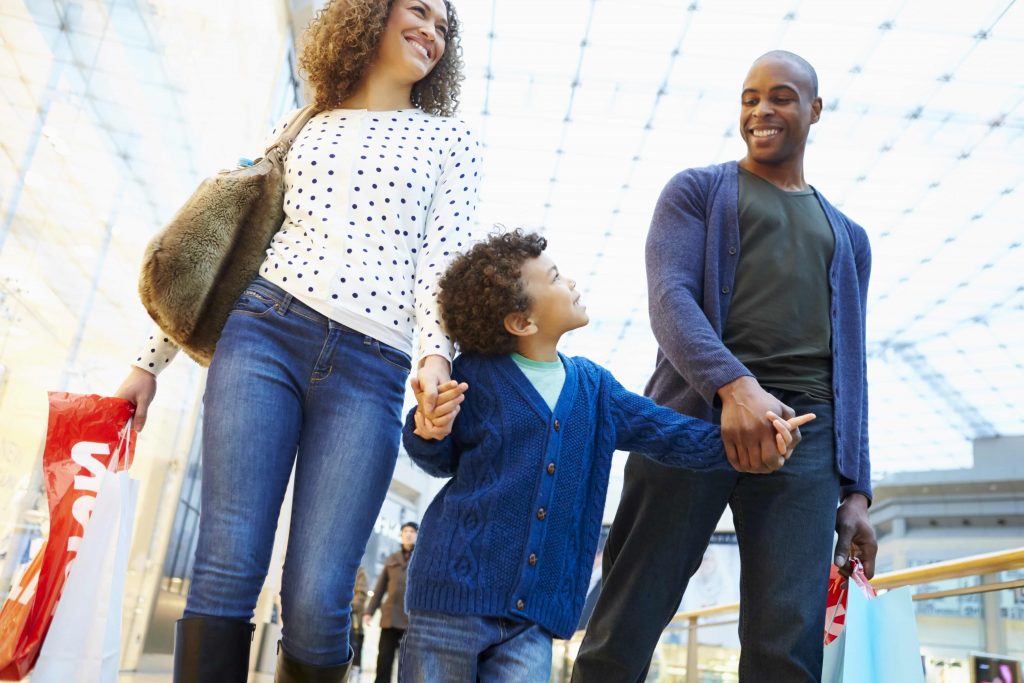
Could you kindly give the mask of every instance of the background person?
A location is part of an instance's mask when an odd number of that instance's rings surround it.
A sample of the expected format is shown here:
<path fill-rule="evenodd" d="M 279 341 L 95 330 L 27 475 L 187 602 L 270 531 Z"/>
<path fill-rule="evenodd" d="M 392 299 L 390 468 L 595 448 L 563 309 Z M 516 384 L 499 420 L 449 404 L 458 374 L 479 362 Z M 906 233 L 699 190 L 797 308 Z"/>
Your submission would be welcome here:
<path fill-rule="evenodd" d="M 369 587 L 366 573 L 361 564 L 357 571 L 354 587 L 353 597 L 351 603 L 351 611 L 349 639 L 353 654 L 351 674 L 357 680 L 362 666 L 361 661 L 361 655 L 364 636 L 363 619 Z"/>
<path fill-rule="evenodd" d="M 363 617 L 364 624 L 369 624 L 377 608 L 381 610 L 381 631 L 378 648 L 376 683 L 391 683 L 393 664 L 403 637 L 409 625 L 408 615 L 405 609 L 406 580 L 408 567 L 416 543 L 419 526 L 410 520 L 401 526 L 401 549 L 387 557 L 374 589 L 374 593 Z"/>

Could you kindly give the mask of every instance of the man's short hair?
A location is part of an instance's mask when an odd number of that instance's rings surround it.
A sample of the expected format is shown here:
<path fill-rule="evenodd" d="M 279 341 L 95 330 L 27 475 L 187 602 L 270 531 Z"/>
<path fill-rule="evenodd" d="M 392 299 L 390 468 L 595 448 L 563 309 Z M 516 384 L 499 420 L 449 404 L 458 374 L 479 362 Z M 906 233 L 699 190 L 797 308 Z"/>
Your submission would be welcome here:
<path fill-rule="evenodd" d="M 463 352 L 474 352 L 491 355 L 510 354 L 516 350 L 517 338 L 504 328 L 505 317 L 510 313 L 527 311 L 531 303 L 521 276 L 522 266 L 529 259 L 539 257 L 547 245 L 546 239 L 535 233 L 527 233 L 520 229 L 510 231 L 499 231 L 455 257 L 438 283 L 438 300 L 443 322 L 448 334 Z"/>
<path fill-rule="evenodd" d="M 808 79 L 811 89 L 811 98 L 818 97 L 818 79 L 815 68 L 806 60 L 802 57 L 792 52 L 784 50 L 772 50 L 762 55 L 756 59 L 754 63 L 767 59 L 778 59 L 787 61 L 804 71 Z"/>
<path fill-rule="evenodd" d="M 418 532 L 419 527 L 417 523 L 413 521 L 406 521 L 401 526 L 400 530 L 404 530 L 406 528 L 412 528 L 413 530 Z"/>

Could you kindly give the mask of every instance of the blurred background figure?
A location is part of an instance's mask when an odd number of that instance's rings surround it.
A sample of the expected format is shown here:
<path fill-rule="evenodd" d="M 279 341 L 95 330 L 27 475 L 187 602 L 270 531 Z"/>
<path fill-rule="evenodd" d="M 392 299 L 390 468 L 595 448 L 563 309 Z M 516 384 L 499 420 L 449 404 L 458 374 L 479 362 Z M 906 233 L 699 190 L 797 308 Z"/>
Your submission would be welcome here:
<path fill-rule="evenodd" d="M 371 598 L 363 618 L 364 624 L 368 625 L 379 607 L 381 614 L 380 624 L 381 630 L 377 656 L 376 683 L 391 683 L 393 664 L 401 642 L 409 623 L 405 605 L 406 579 L 409 562 L 414 549 L 419 528 L 417 522 L 407 521 L 401 527 L 402 548 L 386 558 L 383 569 L 379 575 Z"/>

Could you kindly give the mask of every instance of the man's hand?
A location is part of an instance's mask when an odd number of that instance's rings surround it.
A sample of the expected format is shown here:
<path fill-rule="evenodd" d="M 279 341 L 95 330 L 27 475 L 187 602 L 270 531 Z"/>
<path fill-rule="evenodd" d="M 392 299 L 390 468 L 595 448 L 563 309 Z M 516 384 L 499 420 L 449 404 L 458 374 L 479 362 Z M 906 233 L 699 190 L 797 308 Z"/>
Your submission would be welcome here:
<path fill-rule="evenodd" d="M 851 557 L 858 557 L 863 565 L 865 575 L 869 580 L 873 577 L 875 570 L 875 561 L 878 549 L 875 531 L 868 519 L 868 499 L 863 494 L 853 493 L 837 509 L 836 529 L 838 536 L 834 559 L 834 563 L 842 575 L 849 577 L 852 571 Z"/>
<path fill-rule="evenodd" d="M 795 416 L 795 411 L 764 390 L 753 377 L 745 376 L 732 381 L 718 390 L 723 406 L 721 420 L 722 437 L 727 457 L 730 463 L 736 471 L 751 473 L 769 473 L 779 468 L 779 454 L 775 439 L 776 431 L 766 416 L 769 410 L 787 421 Z M 799 441 L 799 431 L 795 429 L 794 438 Z"/>
<path fill-rule="evenodd" d="M 148 408 L 155 396 L 157 387 L 156 378 L 151 372 L 133 366 L 130 372 L 115 393 L 116 397 L 128 400 L 135 405 L 135 410 L 133 422 L 133 429 L 137 432 L 141 432 L 147 419 Z"/>
<path fill-rule="evenodd" d="M 372 618 L 372 615 L 368 614 L 364 614 L 362 619 L 363 623 L 365 626 L 369 626 L 371 622 Z"/>
<path fill-rule="evenodd" d="M 414 433 L 422 438 L 441 440 L 451 433 L 455 418 L 461 410 L 460 406 L 464 399 L 464 395 L 468 388 L 468 384 L 451 380 L 437 387 L 439 392 L 436 398 L 436 405 L 433 418 L 429 418 L 424 415 L 422 408 L 418 407 L 414 415 L 415 426 Z M 421 399 L 422 387 L 418 378 L 414 377 L 410 383 L 418 404 L 422 405 Z"/>

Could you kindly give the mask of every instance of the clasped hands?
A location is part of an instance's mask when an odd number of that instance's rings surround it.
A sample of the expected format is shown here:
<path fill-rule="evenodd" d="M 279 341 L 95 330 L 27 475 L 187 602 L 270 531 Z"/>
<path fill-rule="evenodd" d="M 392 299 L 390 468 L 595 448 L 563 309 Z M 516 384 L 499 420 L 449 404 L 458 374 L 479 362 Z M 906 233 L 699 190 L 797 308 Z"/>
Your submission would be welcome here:
<path fill-rule="evenodd" d="M 414 434 L 426 440 L 441 440 L 451 433 L 454 421 L 458 414 L 469 384 L 450 380 L 437 386 L 436 394 L 432 396 L 423 387 L 421 380 L 415 376 L 411 380 L 411 386 L 417 401 L 417 407 L 414 417 L 415 425 Z"/>
<path fill-rule="evenodd" d="M 796 416 L 795 411 L 761 388 L 753 377 L 741 377 L 722 387 L 718 393 L 722 401 L 721 429 L 723 442 L 728 460 L 735 470 L 746 473 L 764 474 L 773 472 L 781 468 L 792 454 L 802 438 L 798 428 L 816 418 L 813 413 Z"/>

